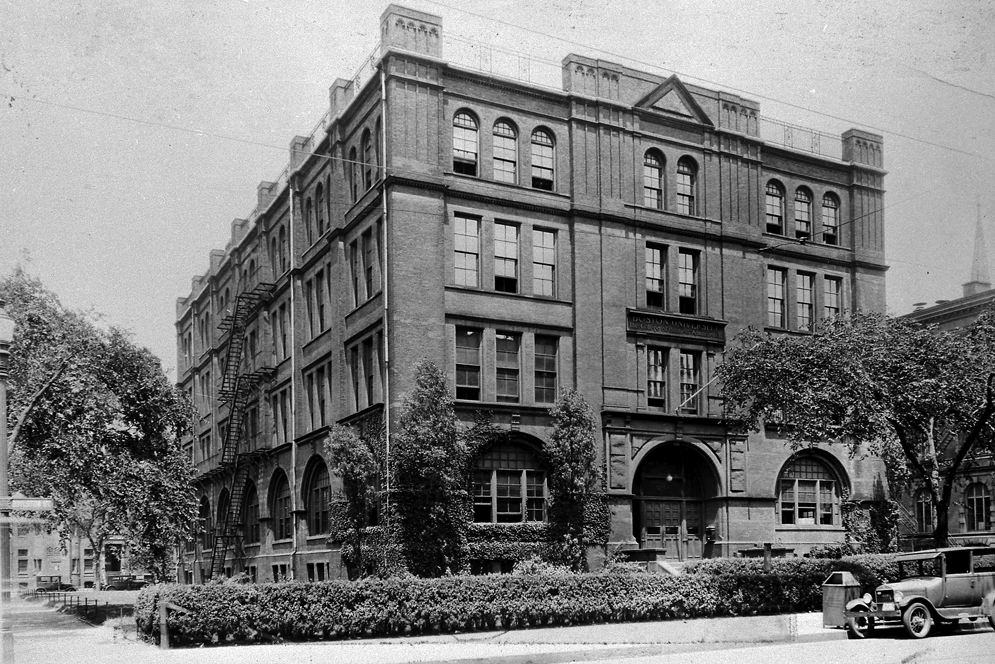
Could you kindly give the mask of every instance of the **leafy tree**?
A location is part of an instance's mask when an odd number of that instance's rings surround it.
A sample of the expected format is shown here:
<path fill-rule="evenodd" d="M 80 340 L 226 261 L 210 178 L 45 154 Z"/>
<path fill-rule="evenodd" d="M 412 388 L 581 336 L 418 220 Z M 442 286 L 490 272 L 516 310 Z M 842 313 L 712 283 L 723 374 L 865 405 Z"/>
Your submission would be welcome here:
<path fill-rule="evenodd" d="M 466 559 L 468 524 L 470 520 L 469 497 L 465 482 L 468 453 L 466 445 L 458 431 L 453 402 L 442 371 L 432 362 L 423 359 L 416 367 L 415 387 L 405 398 L 397 434 L 393 437 L 390 462 L 392 475 L 391 504 L 401 548 L 409 571 L 422 577 L 436 577 L 462 570 Z"/>
<path fill-rule="evenodd" d="M 992 445 L 993 385 L 995 378 L 995 312 L 988 311 L 974 324 L 959 331 L 944 331 L 912 321 L 875 314 L 857 314 L 827 322 L 814 336 L 768 335 L 751 328 L 741 333 L 718 370 L 729 414 L 753 429 L 765 424 L 774 427 L 797 447 L 826 442 L 845 444 L 852 454 L 869 453 L 883 457 L 893 490 L 921 485 L 930 496 L 936 516 L 935 540 L 939 546 L 947 542 L 949 506 L 956 477 L 975 454 Z"/>
<path fill-rule="evenodd" d="M 567 390 L 562 392 L 550 412 L 553 418 L 553 430 L 548 444 L 543 451 L 544 462 L 548 472 L 549 504 L 549 522 L 560 549 L 554 557 L 576 570 L 586 570 L 586 557 L 585 516 L 597 494 L 599 475 L 596 465 L 598 419 L 592 408 L 576 391 Z"/>
<path fill-rule="evenodd" d="M 79 532 L 87 537 L 98 556 L 102 556 L 105 542 L 113 534 L 129 539 L 138 558 L 150 566 L 153 574 L 163 573 L 177 532 L 183 531 L 195 515 L 190 466 L 176 444 L 190 422 L 190 408 L 169 382 L 158 360 L 148 350 L 136 346 L 124 331 L 102 325 L 93 316 L 67 310 L 42 284 L 19 269 L 0 281 L 0 298 L 6 300 L 16 327 L 12 346 L 8 418 L 15 421 L 10 441 L 12 484 L 27 494 L 53 497 L 56 509 L 47 517 L 64 538 Z M 98 558 L 98 571 L 103 569 L 102 559 Z"/>
<path fill-rule="evenodd" d="M 368 444 L 352 427 L 333 425 L 324 444 L 326 455 L 331 461 L 332 471 L 340 478 L 342 487 L 332 498 L 330 539 L 345 543 L 343 557 L 356 576 L 363 575 L 366 569 L 363 557 L 363 548 L 366 530 L 371 525 L 370 513 L 376 506 L 376 485 L 377 463 L 373 452 Z"/>

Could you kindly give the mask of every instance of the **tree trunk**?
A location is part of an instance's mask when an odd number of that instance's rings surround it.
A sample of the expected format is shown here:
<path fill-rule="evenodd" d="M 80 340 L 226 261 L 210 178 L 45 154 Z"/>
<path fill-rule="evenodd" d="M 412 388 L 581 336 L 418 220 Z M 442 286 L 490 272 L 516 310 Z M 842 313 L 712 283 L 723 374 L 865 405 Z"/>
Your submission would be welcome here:
<path fill-rule="evenodd" d="M 949 503 L 945 502 L 941 502 L 935 505 L 936 525 L 933 535 L 934 542 L 934 546 L 939 547 L 944 547 L 948 545 L 949 529 Z"/>

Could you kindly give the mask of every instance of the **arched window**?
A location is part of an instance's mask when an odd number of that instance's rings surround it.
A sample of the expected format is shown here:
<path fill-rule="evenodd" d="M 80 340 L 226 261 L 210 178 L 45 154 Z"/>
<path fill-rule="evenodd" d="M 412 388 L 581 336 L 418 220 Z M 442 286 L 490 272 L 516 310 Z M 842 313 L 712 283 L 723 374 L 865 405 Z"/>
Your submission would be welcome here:
<path fill-rule="evenodd" d="M 316 228 L 318 239 L 323 235 L 325 228 L 325 204 L 324 187 L 320 182 L 316 189 Z"/>
<path fill-rule="evenodd" d="M 990 514 L 991 508 L 990 492 L 987 486 L 981 483 L 973 483 L 968 488 L 965 494 L 966 520 L 966 530 L 970 532 L 983 531 L 991 528 Z"/>
<path fill-rule="evenodd" d="M 814 456 L 807 455 L 793 458 L 785 467 L 781 474 L 779 485 L 778 506 L 781 524 L 786 524 L 817 526 L 828 526 L 839 525 L 839 499 L 840 493 L 839 480 L 826 464 Z"/>
<path fill-rule="evenodd" d="M 552 191 L 554 187 L 554 141 L 551 133 L 543 128 L 539 128 L 533 131 L 531 138 L 532 178 L 532 187 L 543 190 Z"/>
<path fill-rule="evenodd" d="M 281 274 L 287 271 L 288 267 L 288 244 L 286 230 L 285 226 L 281 226 L 279 230 L 279 256 L 280 270 Z"/>
<path fill-rule="evenodd" d="M 371 137 L 369 129 L 365 129 L 362 135 L 361 144 L 362 148 L 363 176 L 364 190 L 371 189 L 373 182 L 373 150 L 371 141 Z"/>
<path fill-rule="evenodd" d="M 931 533 L 935 528 L 935 524 L 933 510 L 933 505 L 929 493 L 924 490 L 918 490 L 915 495 L 915 508 L 917 532 L 922 533 Z"/>
<path fill-rule="evenodd" d="M 307 198 L 305 205 L 305 223 L 308 245 L 310 246 L 314 241 L 314 212 L 313 203 L 311 198 Z"/>
<path fill-rule="evenodd" d="M 257 490 L 254 483 L 249 482 L 245 489 L 243 514 L 244 532 L 244 539 L 246 544 L 254 544 L 259 543 L 260 539 L 259 499 Z"/>
<path fill-rule="evenodd" d="M 795 232 L 796 238 L 805 239 L 811 237 L 812 223 L 812 195 L 806 188 L 797 188 L 795 195 L 794 209 L 795 215 Z"/>
<path fill-rule="evenodd" d="M 215 521 L 217 533 L 224 534 L 224 532 L 227 520 L 227 515 L 229 503 L 229 493 L 226 487 L 220 493 L 217 505 L 216 521 Z"/>
<path fill-rule="evenodd" d="M 248 283 L 248 277 L 249 273 L 247 269 L 243 268 L 240 274 L 240 278 L 239 289 L 241 291 L 245 291 L 247 287 Z"/>
<path fill-rule="evenodd" d="M 229 311 L 231 303 L 230 288 L 226 287 L 223 294 L 221 310 L 222 314 L 227 314 Z"/>
<path fill-rule="evenodd" d="M 822 205 L 822 241 L 827 244 L 834 245 L 838 244 L 839 222 L 839 199 L 833 194 L 828 193 L 823 196 Z"/>
<path fill-rule="evenodd" d="M 694 161 L 687 157 L 682 157 L 679 161 L 677 167 L 677 210 L 679 214 L 693 215 L 697 214 L 696 203 L 696 187 L 697 167 Z"/>
<path fill-rule="evenodd" d="M 207 497 L 203 496 L 201 499 L 198 512 L 198 516 L 200 536 L 201 549 L 208 550 L 213 548 L 213 528 L 210 505 Z"/>
<path fill-rule="evenodd" d="M 249 271 L 248 276 L 249 280 L 254 280 L 256 277 L 256 264 L 254 258 L 250 259 L 249 266 Z"/>
<path fill-rule="evenodd" d="M 659 209 L 663 209 L 663 182 L 662 178 L 663 168 L 663 161 L 659 154 L 654 151 L 647 151 L 644 156 L 644 169 L 643 173 L 644 187 L 644 206 Z"/>
<path fill-rule="evenodd" d="M 493 168 L 495 180 L 514 184 L 517 183 L 517 134 L 511 124 L 503 119 L 494 124 L 493 135 Z"/>
<path fill-rule="evenodd" d="M 478 457 L 473 477 L 474 507 L 474 521 L 504 523 L 545 520 L 545 498 L 546 494 L 545 473 L 539 464 L 536 454 L 526 447 L 513 444 L 497 444 L 488 449 Z"/>
<path fill-rule="evenodd" d="M 274 483 L 271 493 L 272 497 L 271 508 L 272 526 L 275 540 L 291 539 L 293 535 L 291 504 L 291 494 L 289 484 L 285 474 L 281 472 Z"/>
<path fill-rule="evenodd" d="M 468 111 L 460 111 L 454 116 L 453 125 L 453 169 L 454 173 L 472 176 L 477 176 L 478 154 L 478 125 L 476 120 Z"/>
<path fill-rule="evenodd" d="M 331 500 L 329 475 L 326 465 L 321 461 L 317 461 L 314 466 L 309 477 L 304 496 L 306 505 L 308 531 L 311 536 L 327 533 L 329 528 L 330 498 Z"/>
<path fill-rule="evenodd" d="M 766 208 L 766 229 L 768 233 L 783 234 L 784 202 L 784 190 L 778 182 L 772 180 L 767 183 L 766 188 L 765 206 Z"/>
<path fill-rule="evenodd" d="M 348 166 L 350 195 L 351 197 L 351 202 L 356 202 L 358 198 L 359 176 L 359 166 L 357 162 L 357 152 L 355 147 L 352 147 L 349 153 L 349 162 Z"/>

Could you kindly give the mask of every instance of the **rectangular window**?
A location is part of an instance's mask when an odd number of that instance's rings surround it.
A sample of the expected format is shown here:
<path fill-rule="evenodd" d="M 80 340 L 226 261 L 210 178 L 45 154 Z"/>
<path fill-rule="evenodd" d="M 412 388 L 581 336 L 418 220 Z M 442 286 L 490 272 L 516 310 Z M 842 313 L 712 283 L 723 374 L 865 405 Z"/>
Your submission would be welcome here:
<path fill-rule="evenodd" d="M 491 470 L 474 470 L 473 477 L 474 515 L 474 521 L 480 523 L 488 523 L 492 521 Z"/>
<path fill-rule="evenodd" d="M 679 281 L 679 310 L 681 314 L 698 314 L 698 253 L 686 250 L 680 250 L 678 271 Z"/>
<path fill-rule="evenodd" d="M 797 274 L 797 321 L 798 329 L 804 331 L 813 331 L 814 307 L 814 275 L 801 273 Z"/>
<path fill-rule="evenodd" d="M 480 390 L 481 359 L 480 355 L 481 343 L 481 330 L 457 327 L 456 332 L 456 399 L 462 399 L 479 401 L 481 397 Z"/>
<path fill-rule="evenodd" d="M 652 245 L 646 245 L 646 307 L 663 309 L 665 305 L 665 264 L 666 248 Z"/>
<path fill-rule="evenodd" d="M 522 521 L 522 471 L 514 471 L 496 470 L 497 523 L 513 523 Z"/>
<path fill-rule="evenodd" d="M 794 492 L 795 480 L 782 480 L 780 497 L 781 501 L 781 524 L 795 524 L 795 497 Z"/>
<path fill-rule="evenodd" d="M 374 384 L 373 355 L 373 339 L 369 338 L 363 341 L 363 370 L 367 404 L 370 405 L 374 403 Z"/>
<path fill-rule="evenodd" d="M 325 312 L 324 283 L 324 274 L 321 269 L 316 273 L 314 282 L 315 286 L 316 313 L 318 332 L 322 332 L 326 329 Z"/>
<path fill-rule="evenodd" d="M 353 347 L 350 352 L 350 366 L 352 377 L 353 396 L 356 410 L 361 410 L 360 399 L 360 378 L 359 351 L 359 347 Z"/>
<path fill-rule="evenodd" d="M 495 290 L 502 292 L 513 293 L 518 293 L 518 227 L 512 224 L 500 223 L 495 223 L 495 236 L 494 240 L 495 246 Z"/>
<path fill-rule="evenodd" d="M 782 269 L 769 267 L 767 271 L 767 307 L 768 311 L 767 324 L 772 327 L 785 328 L 785 290 L 786 272 Z"/>
<path fill-rule="evenodd" d="M 555 297 L 556 235 L 554 231 L 533 229 L 533 270 L 534 294 L 551 297 Z"/>
<path fill-rule="evenodd" d="M 830 318 L 839 316 L 841 312 L 841 301 L 842 279 L 835 277 L 824 277 L 824 318 Z"/>
<path fill-rule="evenodd" d="M 305 282 L 305 295 L 308 323 L 309 339 L 314 337 L 315 333 L 314 316 L 315 311 L 314 306 L 314 290 L 313 283 L 310 279 Z"/>
<path fill-rule="evenodd" d="M 322 367 L 317 370 L 316 375 L 317 403 L 318 421 L 318 425 L 322 427 L 326 425 L 326 392 L 325 369 L 326 368 Z"/>
<path fill-rule="evenodd" d="M 289 330 L 289 316 L 288 309 L 286 304 L 281 304 L 279 311 L 280 313 L 280 337 L 281 359 L 286 359 L 288 356 L 288 343 L 287 345 Z"/>
<path fill-rule="evenodd" d="M 666 408 L 666 383 L 667 361 L 667 352 L 664 348 L 647 347 L 647 400 L 648 406 L 656 408 Z"/>
<path fill-rule="evenodd" d="M 543 521 L 545 517 L 545 486 L 544 473 L 541 471 L 526 470 L 526 507 L 527 511 L 526 516 L 526 521 Z"/>
<path fill-rule="evenodd" d="M 375 292 L 374 276 L 375 252 L 375 248 L 371 230 L 368 230 L 362 234 L 363 254 L 364 260 L 365 294 L 367 299 L 371 298 Z"/>
<path fill-rule="evenodd" d="M 17 572 L 18 576 L 28 576 L 29 569 L 28 566 L 29 560 L 25 558 L 23 559 L 19 558 L 17 561 Z"/>
<path fill-rule="evenodd" d="M 700 354 L 695 352 L 680 351 L 680 397 L 681 401 L 680 410 L 686 413 L 697 413 L 699 409 L 699 397 L 700 379 L 699 374 Z"/>
<path fill-rule="evenodd" d="M 479 284 L 478 280 L 479 238 L 479 224 L 478 220 L 471 218 L 456 216 L 454 230 L 455 270 L 455 284 L 462 286 L 477 287 Z"/>
<path fill-rule="evenodd" d="M 515 403 L 519 402 L 519 384 L 520 370 L 519 359 L 520 337 L 512 334 L 499 332 L 496 335 L 496 367 L 497 401 Z"/>
<path fill-rule="evenodd" d="M 283 443 L 290 442 L 289 433 L 290 435 L 289 420 L 290 413 L 289 394 L 289 390 L 286 389 L 282 390 L 280 395 L 281 401 L 280 415 L 281 417 L 280 421 Z"/>
<path fill-rule="evenodd" d="M 310 427 L 313 431 L 316 421 L 315 412 L 317 401 L 314 382 L 314 374 L 308 374 L 305 379 L 306 387 L 306 392 L 308 403 L 308 410 Z"/>
<path fill-rule="evenodd" d="M 358 306 L 361 302 L 359 288 L 359 252 L 357 242 L 353 241 L 350 245 L 349 251 L 350 257 L 350 273 L 352 288 L 353 302 L 354 306 Z"/>
<path fill-rule="evenodd" d="M 535 340 L 535 403 L 552 403 L 556 400 L 557 386 L 557 337 L 545 337 L 536 335 Z"/>

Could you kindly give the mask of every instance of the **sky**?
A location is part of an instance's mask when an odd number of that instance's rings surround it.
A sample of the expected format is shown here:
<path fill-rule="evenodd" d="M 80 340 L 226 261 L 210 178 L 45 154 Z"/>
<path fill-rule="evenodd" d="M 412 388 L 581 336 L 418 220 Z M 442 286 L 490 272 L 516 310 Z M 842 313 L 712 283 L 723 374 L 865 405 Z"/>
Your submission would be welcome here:
<path fill-rule="evenodd" d="M 251 214 L 259 181 L 276 179 L 288 162 L 288 145 L 295 134 L 307 135 L 328 108 L 328 88 L 337 77 L 350 78 L 376 47 L 385 1 L 365 0 L 30 0 L 0 0 L 0 276 L 21 265 L 72 307 L 100 312 L 106 322 L 132 330 L 136 341 L 154 351 L 175 379 L 175 301 L 189 293 L 191 277 L 207 272 L 209 251 L 229 242 L 231 221 Z M 976 225 L 980 214 L 988 248 L 995 243 L 995 4 L 976 0 L 639 0 L 447 0 L 406 0 L 400 4 L 441 16 L 451 52 L 471 39 L 531 60 L 531 72 L 552 71 L 571 52 L 618 62 L 665 76 L 675 73 L 686 82 L 736 93 L 760 102 L 762 115 L 836 135 L 853 126 L 884 135 L 888 313 L 899 315 L 911 311 L 914 303 L 956 298 L 970 277 Z"/>

